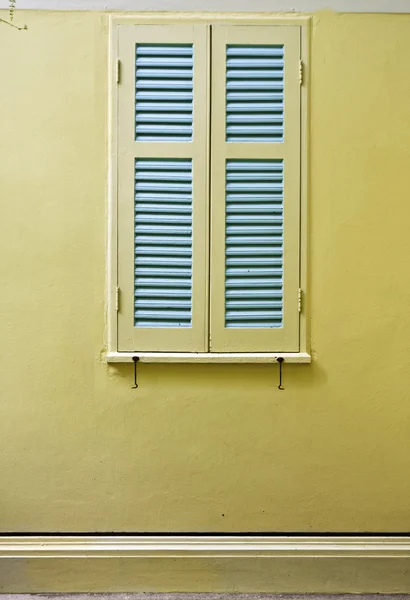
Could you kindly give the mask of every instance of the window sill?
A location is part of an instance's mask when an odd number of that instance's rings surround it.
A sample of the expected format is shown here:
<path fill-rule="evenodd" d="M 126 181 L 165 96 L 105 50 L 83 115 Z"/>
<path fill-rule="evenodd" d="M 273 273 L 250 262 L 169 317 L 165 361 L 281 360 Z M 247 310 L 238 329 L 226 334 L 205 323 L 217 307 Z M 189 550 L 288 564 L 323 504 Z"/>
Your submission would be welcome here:
<path fill-rule="evenodd" d="M 133 362 L 133 357 L 138 357 L 140 362 L 153 363 L 256 363 L 269 363 L 276 362 L 279 357 L 283 358 L 285 363 L 311 363 L 311 355 L 305 352 L 291 353 L 204 353 L 142 352 L 107 352 L 106 357 L 107 363 L 114 363 Z"/>

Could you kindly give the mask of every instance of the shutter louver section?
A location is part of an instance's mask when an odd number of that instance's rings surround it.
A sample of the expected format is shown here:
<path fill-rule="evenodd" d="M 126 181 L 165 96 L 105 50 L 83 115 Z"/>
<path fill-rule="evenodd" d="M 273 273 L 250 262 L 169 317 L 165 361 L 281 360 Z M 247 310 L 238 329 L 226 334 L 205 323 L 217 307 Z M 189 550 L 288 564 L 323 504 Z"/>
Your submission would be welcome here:
<path fill-rule="evenodd" d="M 192 140 L 193 119 L 193 46 L 187 44 L 183 45 L 157 44 L 136 44 L 136 84 L 135 124 L 136 130 L 135 137 L 136 141 L 188 141 Z"/>
<path fill-rule="evenodd" d="M 247 45 L 249 46 L 229 45 L 226 49 L 226 141 L 231 142 L 283 142 L 284 130 L 284 46 Z"/>
<path fill-rule="evenodd" d="M 225 252 L 226 256 L 225 277 L 225 327 L 230 328 L 278 328 L 282 326 L 283 306 L 283 160 L 228 160 L 226 166 L 226 201 Z"/>
<path fill-rule="evenodd" d="M 192 165 L 190 159 L 136 159 L 135 164 L 135 326 L 157 328 L 178 327 L 191 327 L 192 314 Z"/>

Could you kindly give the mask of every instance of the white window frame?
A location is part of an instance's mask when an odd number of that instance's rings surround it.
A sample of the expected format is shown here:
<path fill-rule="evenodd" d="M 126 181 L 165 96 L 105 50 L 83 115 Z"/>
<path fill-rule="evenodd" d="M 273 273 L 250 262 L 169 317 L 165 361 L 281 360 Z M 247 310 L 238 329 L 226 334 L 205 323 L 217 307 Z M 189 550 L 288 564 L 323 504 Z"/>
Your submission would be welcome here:
<path fill-rule="evenodd" d="M 187 13 L 179 14 L 171 13 L 158 15 L 146 13 L 136 15 L 116 16 L 109 16 L 109 41 L 108 131 L 108 231 L 107 276 L 107 347 L 106 360 L 111 363 L 130 362 L 137 356 L 141 362 L 229 362 L 272 363 L 282 358 L 289 363 L 310 363 L 309 333 L 308 252 L 308 110 L 310 17 L 301 16 L 275 17 L 258 14 L 246 13 L 229 17 L 223 14 Z M 136 351 L 124 352 L 118 351 L 117 316 L 121 301 L 118 292 L 118 268 L 117 175 L 117 150 L 118 88 L 117 79 L 120 74 L 118 70 L 118 28 L 124 24 L 147 25 L 181 25 L 185 22 L 206 25 L 218 24 L 229 25 L 257 25 L 261 26 L 288 25 L 298 26 L 300 31 L 301 63 L 301 183 L 300 206 L 300 323 L 299 327 L 300 337 L 299 352 L 144 352 Z"/>

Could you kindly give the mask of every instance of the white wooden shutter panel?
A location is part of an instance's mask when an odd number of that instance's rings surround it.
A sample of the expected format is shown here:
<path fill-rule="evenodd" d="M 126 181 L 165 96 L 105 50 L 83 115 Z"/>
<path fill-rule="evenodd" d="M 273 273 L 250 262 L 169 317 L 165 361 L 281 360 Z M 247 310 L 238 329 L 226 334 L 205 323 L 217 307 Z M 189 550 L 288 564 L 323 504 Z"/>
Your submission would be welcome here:
<path fill-rule="evenodd" d="M 219 352 L 297 352 L 299 348 L 299 316 L 298 311 L 299 257 L 300 157 L 299 27 L 279 27 L 215 26 L 213 33 L 212 64 L 212 148 L 211 171 L 212 189 L 211 254 L 211 351 Z"/>
<path fill-rule="evenodd" d="M 153 26 L 121 25 L 119 37 L 119 55 L 121 62 L 121 79 L 118 91 L 119 102 L 118 163 L 118 279 L 121 296 L 118 317 L 118 350 L 123 351 L 205 351 L 207 340 L 207 269 L 206 265 L 207 247 L 207 96 L 206 84 L 207 60 L 207 28 L 203 26 Z"/>

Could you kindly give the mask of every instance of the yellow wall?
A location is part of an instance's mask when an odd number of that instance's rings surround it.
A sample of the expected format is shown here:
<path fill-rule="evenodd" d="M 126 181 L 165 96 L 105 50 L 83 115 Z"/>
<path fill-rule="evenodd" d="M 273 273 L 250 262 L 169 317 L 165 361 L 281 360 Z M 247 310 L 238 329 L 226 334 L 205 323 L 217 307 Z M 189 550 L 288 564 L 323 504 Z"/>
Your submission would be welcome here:
<path fill-rule="evenodd" d="M 132 392 L 132 365 L 107 366 L 100 357 L 105 347 L 106 167 L 107 16 L 96 13 L 38 13 L 16 13 L 30 28 L 22 33 L 0 24 L 0 177 L 1 197 L 0 242 L 0 333 L 1 353 L 0 412 L 0 531 L 390 531 L 410 530 L 410 281 L 407 262 L 410 255 L 410 81 L 408 63 L 410 52 L 410 17 L 399 15 L 336 15 L 328 11 L 313 16 L 312 28 L 310 236 L 311 321 L 314 364 L 285 366 L 285 393 L 277 390 L 277 367 L 262 365 L 140 365 L 140 390 Z"/>

